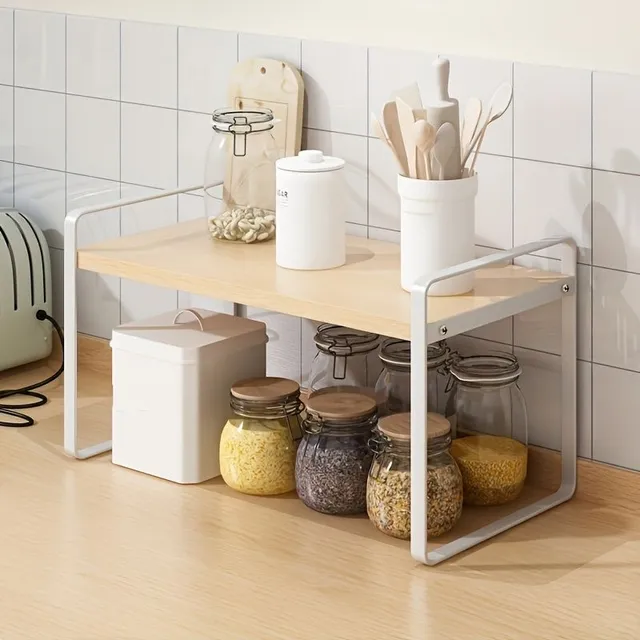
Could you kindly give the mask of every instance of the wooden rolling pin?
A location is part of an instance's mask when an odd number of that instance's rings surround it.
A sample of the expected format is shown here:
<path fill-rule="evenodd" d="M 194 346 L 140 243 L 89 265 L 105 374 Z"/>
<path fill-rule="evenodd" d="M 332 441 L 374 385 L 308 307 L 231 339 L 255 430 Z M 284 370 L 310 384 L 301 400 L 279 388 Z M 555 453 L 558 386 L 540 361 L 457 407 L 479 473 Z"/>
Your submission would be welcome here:
<path fill-rule="evenodd" d="M 461 158 L 459 128 L 459 105 L 457 100 L 449 96 L 449 85 L 450 63 L 448 59 L 438 57 L 433 64 L 437 91 L 436 96 L 432 103 L 426 105 L 427 120 L 437 132 L 441 125 L 448 122 L 454 127 L 456 133 L 455 138 L 455 146 L 444 168 L 443 174 L 445 180 L 461 178 Z M 432 160 L 432 175 L 437 176 L 441 174 L 440 168 Z"/>

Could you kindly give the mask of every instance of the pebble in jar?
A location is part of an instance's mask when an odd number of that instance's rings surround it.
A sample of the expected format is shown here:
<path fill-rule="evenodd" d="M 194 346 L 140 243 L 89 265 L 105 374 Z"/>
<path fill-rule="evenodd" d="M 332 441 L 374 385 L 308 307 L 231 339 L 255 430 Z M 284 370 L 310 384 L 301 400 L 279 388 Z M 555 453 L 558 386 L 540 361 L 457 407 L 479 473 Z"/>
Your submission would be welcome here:
<path fill-rule="evenodd" d="M 220 463 L 221 475 L 228 486 L 240 492 L 255 495 L 275 495 L 293 491 L 295 487 L 295 462 L 297 443 L 300 437 L 300 415 L 304 406 L 300 400 L 300 388 L 296 382 L 282 378 L 267 377 L 245 380 L 235 383 L 231 389 L 231 406 L 234 415 L 227 422 L 222 432 L 220 444 Z"/>
<path fill-rule="evenodd" d="M 381 532 L 397 538 L 409 539 L 411 534 L 411 488 L 410 413 L 404 413 L 385 417 L 378 422 L 378 436 L 371 441 L 375 454 L 367 484 L 367 511 L 370 519 Z M 449 421 L 439 414 L 428 413 L 428 426 L 427 496 L 428 500 L 427 523 L 427 536 L 433 538 L 443 535 L 452 529 L 460 518 L 463 504 L 463 487 L 461 474 L 450 452 L 451 438 Z"/>

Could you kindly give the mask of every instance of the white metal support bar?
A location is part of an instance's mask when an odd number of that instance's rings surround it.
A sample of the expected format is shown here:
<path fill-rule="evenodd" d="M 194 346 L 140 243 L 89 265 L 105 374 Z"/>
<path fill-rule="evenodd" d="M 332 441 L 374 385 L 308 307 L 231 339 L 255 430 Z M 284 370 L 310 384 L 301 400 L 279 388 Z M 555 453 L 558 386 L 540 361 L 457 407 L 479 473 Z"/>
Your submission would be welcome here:
<path fill-rule="evenodd" d="M 577 412 L 576 389 L 577 348 L 576 331 L 576 285 L 577 249 L 574 240 L 568 237 L 560 237 L 527 244 L 508 250 L 495 253 L 421 278 L 414 284 L 411 295 L 411 489 L 411 551 L 413 558 L 424 564 L 435 565 L 570 499 L 575 492 L 577 456 Z M 428 344 L 442 338 L 428 322 L 428 291 L 433 284 L 452 277 L 543 250 L 556 245 L 562 245 L 561 271 L 564 277 L 559 281 L 555 299 L 562 299 L 562 387 L 561 444 L 562 466 L 562 484 L 555 493 L 479 529 L 429 552 L 427 541 L 427 515 L 428 511 L 427 492 L 427 402 Z M 476 321 L 467 320 L 466 327 L 477 326 L 502 319 L 521 309 L 504 305 L 490 305 Z M 526 301 L 527 294 L 523 294 L 525 298 L 521 308 L 531 308 L 543 303 L 542 299 L 533 301 Z M 446 330 L 449 337 L 467 329 L 460 324 L 455 331 Z"/>
<path fill-rule="evenodd" d="M 64 389 L 64 448 L 66 453 L 78 459 L 86 459 L 110 451 L 113 443 L 109 440 L 80 449 L 78 445 L 77 396 L 78 381 L 77 340 L 77 226 L 80 219 L 86 216 L 105 211 L 120 209 L 136 204 L 168 197 L 192 191 L 204 190 L 205 184 L 190 187 L 162 192 L 145 197 L 132 199 L 126 199 L 103 205 L 75 209 L 67 213 L 64 224 L 64 329 L 66 335 L 64 349 L 65 372 Z M 206 185 L 207 188 L 220 185 L 218 184 Z"/>

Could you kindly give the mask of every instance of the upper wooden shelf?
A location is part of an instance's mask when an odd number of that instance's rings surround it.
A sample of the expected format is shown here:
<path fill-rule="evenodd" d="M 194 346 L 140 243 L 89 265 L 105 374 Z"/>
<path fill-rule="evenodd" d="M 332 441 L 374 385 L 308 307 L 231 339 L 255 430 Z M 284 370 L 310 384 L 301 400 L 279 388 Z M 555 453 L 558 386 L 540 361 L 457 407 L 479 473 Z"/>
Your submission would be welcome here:
<path fill-rule="evenodd" d="M 275 243 L 248 244 L 211 241 L 204 219 L 126 237 L 121 237 L 78 251 L 79 268 L 288 314 L 338 324 L 404 339 L 410 339 L 410 294 L 400 288 L 400 247 L 395 244 L 348 236 L 348 263 L 342 268 L 324 271 L 293 271 L 275 266 Z M 462 296 L 429 299 L 429 325 L 443 323 L 456 316 L 476 314 L 496 304 L 513 314 L 524 309 L 513 303 L 519 299 L 536 301 L 527 307 L 536 306 L 552 289 L 555 296 L 564 277 L 558 274 L 507 265 L 477 271 L 475 291 Z"/>

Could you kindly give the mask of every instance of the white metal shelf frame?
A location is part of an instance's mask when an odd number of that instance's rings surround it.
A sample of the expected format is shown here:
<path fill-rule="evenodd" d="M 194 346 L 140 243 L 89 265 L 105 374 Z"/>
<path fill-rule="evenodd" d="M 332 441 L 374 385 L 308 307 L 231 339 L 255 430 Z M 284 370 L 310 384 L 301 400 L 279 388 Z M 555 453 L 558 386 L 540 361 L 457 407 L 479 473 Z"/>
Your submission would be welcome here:
<path fill-rule="evenodd" d="M 411 551 L 413 558 L 424 564 L 435 565 L 570 499 L 575 492 L 577 471 L 577 409 L 576 386 L 577 349 L 576 326 L 576 283 L 577 249 L 574 241 L 568 236 L 543 240 L 496 253 L 447 269 L 418 281 L 411 292 L 411 363 L 412 369 L 411 392 L 412 399 L 411 420 L 411 480 L 412 490 L 411 513 Z M 428 508 L 426 486 L 427 460 L 427 389 L 428 345 L 549 303 L 562 299 L 561 397 L 562 473 L 561 487 L 555 493 L 475 531 L 450 542 L 429 552 L 426 533 Z M 428 323 L 428 291 L 433 284 L 449 278 L 547 249 L 558 245 L 562 246 L 561 275 L 553 286 L 545 286 L 448 319 L 445 323 Z M 161 192 L 150 196 L 72 210 L 64 218 L 64 322 L 66 337 L 64 349 L 65 369 L 64 400 L 64 450 L 69 455 L 83 460 L 111 451 L 111 439 L 80 449 L 78 441 L 78 410 L 77 303 L 78 221 L 84 217 L 109 210 L 122 210 L 131 205 L 204 189 L 205 185 L 195 186 Z"/>
<path fill-rule="evenodd" d="M 526 521 L 570 499 L 575 494 L 577 475 L 577 330 L 576 326 L 577 292 L 576 280 L 577 260 L 577 246 L 571 237 L 560 237 L 530 243 L 508 250 L 498 252 L 442 271 L 437 274 L 420 279 L 414 286 L 411 293 L 411 498 L 411 552 L 414 559 L 424 564 L 435 565 Z M 427 532 L 428 517 L 427 480 L 427 406 L 428 345 L 444 338 L 448 338 L 532 309 L 562 299 L 561 368 L 561 453 L 562 476 L 560 488 L 554 493 L 432 551 L 428 551 Z M 560 278 L 555 285 L 507 299 L 474 312 L 453 317 L 445 322 L 428 323 L 428 290 L 436 283 L 449 278 L 547 249 L 558 245 L 562 247 Z"/>

